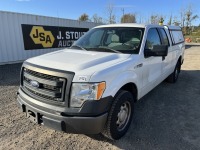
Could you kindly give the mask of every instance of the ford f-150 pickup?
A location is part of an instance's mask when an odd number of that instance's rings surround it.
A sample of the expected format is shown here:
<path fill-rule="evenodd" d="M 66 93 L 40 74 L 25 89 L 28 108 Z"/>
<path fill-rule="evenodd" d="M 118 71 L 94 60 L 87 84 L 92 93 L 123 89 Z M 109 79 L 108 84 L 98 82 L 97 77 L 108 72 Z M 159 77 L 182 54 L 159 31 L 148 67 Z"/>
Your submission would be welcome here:
<path fill-rule="evenodd" d="M 146 24 L 115 24 L 111 25 L 104 25 L 93 28 L 86 33 L 69 48 L 57 51 L 28 59 L 23 63 L 21 71 L 21 81 L 17 99 L 19 106 L 29 119 L 36 123 L 44 125 L 54 129 L 72 133 L 93 134 L 103 133 L 107 137 L 114 140 L 121 138 L 127 132 L 132 120 L 134 109 L 134 103 L 141 98 L 164 80 L 173 83 L 177 81 L 184 58 L 184 53 L 185 47 L 183 35 L 180 27 L 174 26 L 144 25 Z"/>

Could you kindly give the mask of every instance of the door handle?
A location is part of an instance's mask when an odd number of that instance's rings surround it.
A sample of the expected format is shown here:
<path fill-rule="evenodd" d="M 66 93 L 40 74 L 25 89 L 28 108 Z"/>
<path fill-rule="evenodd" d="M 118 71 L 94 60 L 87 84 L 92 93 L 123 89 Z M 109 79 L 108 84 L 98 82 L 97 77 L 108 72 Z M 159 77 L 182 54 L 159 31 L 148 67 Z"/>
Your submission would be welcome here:
<path fill-rule="evenodd" d="M 143 63 L 141 63 L 139 64 L 134 67 L 135 69 L 138 68 L 142 67 L 143 65 Z"/>

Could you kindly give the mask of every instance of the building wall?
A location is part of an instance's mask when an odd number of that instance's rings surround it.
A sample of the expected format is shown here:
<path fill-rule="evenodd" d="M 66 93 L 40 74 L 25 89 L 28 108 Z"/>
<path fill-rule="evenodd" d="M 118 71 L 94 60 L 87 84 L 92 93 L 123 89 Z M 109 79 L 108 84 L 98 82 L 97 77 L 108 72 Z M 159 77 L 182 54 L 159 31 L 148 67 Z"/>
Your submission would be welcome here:
<path fill-rule="evenodd" d="M 37 56 L 42 54 L 58 50 L 61 48 L 42 49 L 36 50 L 24 50 L 24 45 L 22 31 L 21 24 L 43 25 L 50 26 L 71 27 L 87 28 L 91 28 L 98 25 L 98 24 L 90 22 L 82 22 L 75 20 L 65 19 L 50 17 L 34 15 L 17 13 L 8 12 L 0 11 L 0 65 L 3 64 L 7 64 L 22 61 L 27 59 L 31 57 Z"/>

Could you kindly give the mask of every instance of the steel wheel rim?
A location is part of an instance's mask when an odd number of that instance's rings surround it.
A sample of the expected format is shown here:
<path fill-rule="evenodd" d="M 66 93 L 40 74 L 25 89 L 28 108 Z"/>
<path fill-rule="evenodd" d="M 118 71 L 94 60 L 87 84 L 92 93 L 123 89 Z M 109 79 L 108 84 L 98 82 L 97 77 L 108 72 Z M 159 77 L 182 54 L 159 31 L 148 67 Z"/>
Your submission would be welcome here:
<path fill-rule="evenodd" d="M 123 103 L 120 107 L 120 109 L 117 116 L 117 120 L 116 123 L 118 131 L 122 131 L 127 125 L 130 119 L 131 113 L 131 106 L 130 102 L 127 101 Z"/>

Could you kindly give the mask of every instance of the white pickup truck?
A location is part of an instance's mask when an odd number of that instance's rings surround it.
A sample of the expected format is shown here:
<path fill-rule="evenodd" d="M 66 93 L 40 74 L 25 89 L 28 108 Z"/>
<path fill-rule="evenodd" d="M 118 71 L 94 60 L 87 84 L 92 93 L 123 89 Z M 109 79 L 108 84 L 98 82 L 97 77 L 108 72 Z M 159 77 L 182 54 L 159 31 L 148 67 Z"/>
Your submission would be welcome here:
<path fill-rule="evenodd" d="M 141 24 L 115 24 L 113 25 L 105 25 L 96 27 L 90 30 L 69 48 L 50 53 L 29 59 L 24 62 L 21 71 L 21 84 L 18 93 L 17 99 L 20 107 L 27 117 L 36 123 L 44 125 L 54 129 L 72 133 L 93 134 L 103 133 L 107 137 L 114 140 L 121 138 L 127 131 L 131 123 L 134 110 L 134 103 L 150 91 L 165 79 L 173 84 L 177 81 L 184 58 L 184 53 L 185 47 L 183 35 L 180 27 L 172 26 L 145 25 Z"/>

